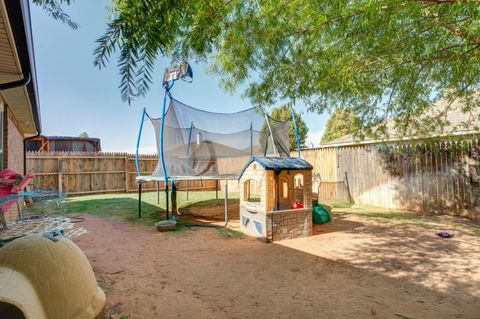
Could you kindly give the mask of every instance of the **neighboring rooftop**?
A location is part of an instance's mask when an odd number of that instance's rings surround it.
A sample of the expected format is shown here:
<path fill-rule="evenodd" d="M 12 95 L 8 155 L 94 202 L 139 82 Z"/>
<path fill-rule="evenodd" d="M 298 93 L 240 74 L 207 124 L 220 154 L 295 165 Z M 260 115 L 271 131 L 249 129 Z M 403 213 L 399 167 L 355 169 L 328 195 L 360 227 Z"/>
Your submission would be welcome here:
<path fill-rule="evenodd" d="M 321 144 L 320 147 L 344 146 L 362 144 L 369 144 L 388 141 L 413 140 L 419 140 L 438 137 L 471 135 L 480 133 L 480 107 L 469 113 L 461 112 L 462 106 L 461 102 L 457 100 L 450 104 L 444 99 L 440 99 L 431 110 L 431 115 L 437 115 L 442 116 L 449 122 L 439 130 L 435 131 L 428 135 L 416 136 L 400 136 L 395 129 L 393 120 L 390 120 L 387 124 L 386 132 L 389 137 L 383 140 L 372 138 L 366 138 L 361 140 L 357 138 L 352 134 L 345 135 L 326 143 Z M 469 126 L 465 124 L 469 122 Z"/>
<path fill-rule="evenodd" d="M 67 136 L 45 136 L 41 135 L 37 137 L 29 140 L 28 139 L 26 146 L 26 150 L 32 152 L 42 151 L 51 152 L 57 152 L 61 151 L 66 152 L 101 152 L 101 144 L 99 138 L 87 138 Z"/>

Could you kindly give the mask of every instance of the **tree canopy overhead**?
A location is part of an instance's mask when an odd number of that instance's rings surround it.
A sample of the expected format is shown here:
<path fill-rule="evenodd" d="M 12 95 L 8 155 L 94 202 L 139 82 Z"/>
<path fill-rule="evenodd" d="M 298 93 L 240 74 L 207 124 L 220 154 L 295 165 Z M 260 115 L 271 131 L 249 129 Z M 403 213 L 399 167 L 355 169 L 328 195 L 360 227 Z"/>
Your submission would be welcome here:
<path fill-rule="evenodd" d="M 94 60 L 96 66 L 105 67 L 111 58 L 115 58 L 122 77 L 120 87 L 123 100 L 128 101 L 145 94 L 151 84 L 155 63 L 159 56 L 183 59 L 207 61 L 213 71 L 219 73 L 224 88 L 235 91 L 240 85 L 247 85 L 246 95 L 254 104 L 271 105 L 280 100 L 303 100 L 310 111 L 320 111 L 349 106 L 361 120 L 362 126 L 366 131 L 372 130 L 383 133 L 387 119 L 394 119 L 396 128 L 403 134 L 422 131 L 429 132 L 442 126 L 444 112 L 429 112 L 432 103 L 443 96 L 451 103 L 456 97 L 463 100 L 461 112 L 472 112 L 480 104 L 475 94 L 480 82 L 480 4 L 478 0 L 360 0 L 356 1 L 268 0 L 112 0 L 112 16 L 103 35 L 99 38 Z"/>
<path fill-rule="evenodd" d="M 62 6 L 63 4 L 68 5 L 72 4 L 74 0 L 32 0 L 33 4 L 42 8 L 49 16 L 66 24 L 73 29 L 78 29 L 78 24 L 71 19 L 69 15 L 64 12 Z"/>

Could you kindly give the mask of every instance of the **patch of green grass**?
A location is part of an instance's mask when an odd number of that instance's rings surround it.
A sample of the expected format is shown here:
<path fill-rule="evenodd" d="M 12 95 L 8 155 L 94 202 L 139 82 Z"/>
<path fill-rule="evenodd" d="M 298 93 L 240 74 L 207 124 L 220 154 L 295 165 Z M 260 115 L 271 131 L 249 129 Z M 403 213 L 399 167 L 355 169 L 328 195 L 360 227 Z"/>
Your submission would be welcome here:
<path fill-rule="evenodd" d="M 352 204 L 348 202 L 335 201 L 331 200 L 323 200 L 318 202 L 320 203 L 318 204 L 324 204 L 329 206 L 333 208 L 348 208 L 352 207 Z"/>
<path fill-rule="evenodd" d="M 109 194 L 82 196 L 68 198 L 66 202 L 66 210 L 72 215 L 85 213 L 106 218 L 112 218 L 124 220 L 130 222 L 141 223 L 150 226 L 164 219 L 165 211 L 165 194 L 161 192 L 157 203 L 157 192 L 147 192 L 142 194 L 142 205 L 141 218 L 138 218 L 138 193 L 118 194 Z M 200 192 L 189 192 L 189 197 L 187 201 L 186 192 L 177 192 L 177 203 L 178 207 L 193 206 L 212 206 L 224 203 L 223 194 L 219 192 L 219 200 L 215 199 L 216 196 L 215 191 L 202 191 Z M 236 202 L 235 198 L 238 198 L 238 193 L 229 193 L 229 204 Z M 182 220 L 177 222 L 177 230 L 181 230 L 185 223 L 191 222 Z"/>
<path fill-rule="evenodd" d="M 244 234 L 238 231 L 225 227 L 217 227 L 216 229 L 217 233 L 221 238 L 228 239 L 242 239 L 244 236 Z"/>
<path fill-rule="evenodd" d="M 113 194 L 111 195 L 103 195 L 89 196 L 69 198 L 66 203 L 67 211 L 72 214 L 85 213 L 106 218 L 114 218 L 151 225 L 161 220 L 164 213 L 164 209 L 156 205 L 153 205 L 147 202 L 142 203 L 142 217 L 138 219 L 138 200 L 131 195 L 133 194 Z"/>

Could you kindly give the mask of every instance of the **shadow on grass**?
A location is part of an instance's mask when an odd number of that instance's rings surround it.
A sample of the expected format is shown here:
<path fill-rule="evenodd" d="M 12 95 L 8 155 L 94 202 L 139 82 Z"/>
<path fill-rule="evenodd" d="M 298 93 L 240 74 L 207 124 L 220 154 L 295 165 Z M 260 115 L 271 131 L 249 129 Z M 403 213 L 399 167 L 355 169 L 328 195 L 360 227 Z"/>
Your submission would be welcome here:
<path fill-rule="evenodd" d="M 341 202 L 329 201 L 323 201 L 321 202 L 332 207 L 332 211 L 339 216 L 355 218 L 359 220 L 365 220 L 394 225 L 416 226 L 427 229 L 442 227 L 444 223 L 441 216 L 397 209 L 391 209 L 365 205 L 359 205 Z"/>

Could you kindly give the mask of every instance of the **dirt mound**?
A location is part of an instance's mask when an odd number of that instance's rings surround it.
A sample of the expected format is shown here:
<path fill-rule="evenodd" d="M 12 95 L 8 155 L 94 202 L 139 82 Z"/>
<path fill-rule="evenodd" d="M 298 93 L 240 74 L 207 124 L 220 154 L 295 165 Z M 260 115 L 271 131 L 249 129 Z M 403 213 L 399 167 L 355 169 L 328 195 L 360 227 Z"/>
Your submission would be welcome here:
<path fill-rule="evenodd" d="M 203 204 L 202 203 L 184 207 L 178 209 L 180 216 L 184 216 L 190 218 L 203 220 L 222 221 L 225 219 L 225 209 L 224 204 L 222 200 L 219 200 L 213 203 L 210 202 Z M 233 202 L 229 200 L 228 207 L 228 216 L 229 220 L 239 220 L 239 204 L 238 200 Z"/>

